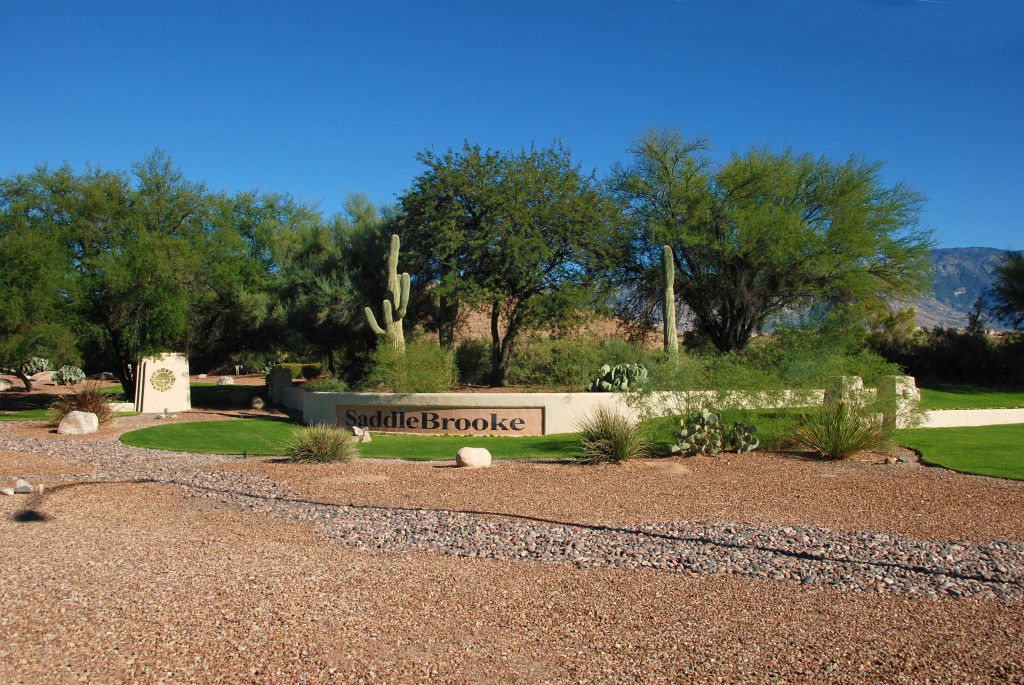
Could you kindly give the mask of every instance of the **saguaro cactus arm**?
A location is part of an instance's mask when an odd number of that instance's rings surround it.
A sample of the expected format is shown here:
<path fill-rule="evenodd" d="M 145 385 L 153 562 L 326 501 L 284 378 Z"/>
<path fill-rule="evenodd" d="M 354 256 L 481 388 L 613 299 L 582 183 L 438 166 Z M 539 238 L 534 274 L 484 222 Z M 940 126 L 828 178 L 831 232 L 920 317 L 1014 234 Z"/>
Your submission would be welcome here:
<path fill-rule="evenodd" d="M 670 245 L 663 245 L 662 258 L 664 289 L 663 313 L 664 327 L 664 350 L 674 355 L 678 349 L 678 344 L 675 313 L 674 282 L 674 256 Z"/>

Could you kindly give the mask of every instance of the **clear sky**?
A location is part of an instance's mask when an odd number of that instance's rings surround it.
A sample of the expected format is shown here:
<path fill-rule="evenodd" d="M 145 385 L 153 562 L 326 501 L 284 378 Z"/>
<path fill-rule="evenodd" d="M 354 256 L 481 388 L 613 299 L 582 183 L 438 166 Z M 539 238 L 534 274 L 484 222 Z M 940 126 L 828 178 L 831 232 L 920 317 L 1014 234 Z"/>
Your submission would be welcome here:
<path fill-rule="evenodd" d="M 378 202 L 392 202 L 422 170 L 415 153 L 457 147 L 465 140 L 505 151 L 561 138 L 584 168 L 603 175 L 614 161 L 628 161 L 628 144 L 649 126 L 677 127 L 684 135 L 709 137 L 718 159 L 759 144 L 844 158 L 853 152 L 884 161 L 887 182 L 905 181 L 928 196 L 926 223 L 935 228 L 940 246 L 1024 247 L 1024 0 L 492 0 L 147 2 L 0 0 L 0 176 L 29 171 L 39 162 L 125 169 L 160 145 L 191 180 L 204 180 L 210 189 L 284 191 L 334 213 L 350 192 L 362 191 Z"/>

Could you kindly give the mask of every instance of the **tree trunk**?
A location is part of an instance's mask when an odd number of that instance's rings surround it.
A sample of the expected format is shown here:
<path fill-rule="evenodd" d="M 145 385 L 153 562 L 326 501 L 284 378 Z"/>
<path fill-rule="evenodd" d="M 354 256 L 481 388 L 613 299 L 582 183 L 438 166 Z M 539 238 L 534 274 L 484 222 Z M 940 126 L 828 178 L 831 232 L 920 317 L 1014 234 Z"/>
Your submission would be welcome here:
<path fill-rule="evenodd" d="M 31 379 L 29 376 L 19 369 L 14 369 L 13 371 L 16 376 L 23 382 L 26 392 L 31 392 L 33 388 Z"/>
<path fill-rule="evenodd" d="M 495 301 L 492 305 L 491 325 L 492 339 L 492 364 L 490 382 L 490 387 L 504 387 L 507 383 L 509 372 L 510 360 L 514 350 L 522 320 L 522 316 L 517 312 L 513 312 L 509 318 L 509 323 L 504 336 L 500 336 L 499 325 L 501 309 L 501 301 Z"/>

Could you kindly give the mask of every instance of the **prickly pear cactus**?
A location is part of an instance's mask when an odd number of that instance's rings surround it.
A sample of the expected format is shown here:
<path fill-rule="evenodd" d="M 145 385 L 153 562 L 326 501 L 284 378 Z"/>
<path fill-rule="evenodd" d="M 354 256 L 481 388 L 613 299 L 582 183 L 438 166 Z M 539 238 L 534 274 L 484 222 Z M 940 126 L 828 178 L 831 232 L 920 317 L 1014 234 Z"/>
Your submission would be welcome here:
<path fill-rule="evenodd" d="M 643 365 L 627 363 L 617 365 L 613 367 L 607 364 L 602 366 L 597 377 L 592 382 L 588 389 L 591 392 L 623 392 L 641 389 L 647 381 L 648 371 Z"/>
<path fill-rule="evenodd" d="M 740 422 L 736 422 L 732 427 L 729 434 L 729 445 L 732 450 L 738 453 L 743 453 L 755 450 L 759 445 L 759 440 L 756 434 L 757 430 L 756 426 L 744 424 Z"/>
<path fill-rule="evenodd" d="M 677 435 L 676 442 L 672 449 L 673 453 L 680 453 L 686 456 L 694 456 L 698 454 L 706 454 L 714 457 L 722 452 L 723 436 L 719 415 L 705 408 L 694 412 L 680 421 L 680 430 Z"/>

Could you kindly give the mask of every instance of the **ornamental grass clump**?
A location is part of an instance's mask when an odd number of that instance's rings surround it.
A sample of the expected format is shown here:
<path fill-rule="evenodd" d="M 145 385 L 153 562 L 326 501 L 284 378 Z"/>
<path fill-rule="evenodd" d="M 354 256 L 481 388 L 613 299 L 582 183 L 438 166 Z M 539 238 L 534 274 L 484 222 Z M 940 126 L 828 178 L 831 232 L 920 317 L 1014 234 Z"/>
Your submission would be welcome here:
<path fill-rule="evenodd" d="M 795 441 L 800 445 L 819 453 L 827 459 L 843 459 L 862 451 L 882 447 L 888 442 L 888 436 L 879 418 L 871 414 L 861 407 L 844 400 L 827 402 L 816 410 L 803 416 L 795 430 Z"/>
<path fill-rule="evenodd" d="M 324 376 L 307 382 L 303 387 L 304 390 L 310 392 L 345 392 L 349 389 L 343 379 L 329 376 Z"/>
<path fill-rule="evenodd" d="M 620 463 L 635 458 L 642 458 L 650 455 L 651 445 L 641 434 L 638 426 L 628 417 L 606 407 L 599 407 L 594 413 L 583 418 L 577 425 L 582 453 L 576 458 L 579 463 L 591 464 L 602 463 Z"/>
<path fill-rule="evenodd" d="M 298 428 L 286 450 L 286 455 L 290 462 L 307 463 L 351 462 L 359 455 L 353 436 L 342 430 L 324 423 Z"/>
<path fill-rule="evenodd" d="M 113 420 L 115 414 L 109 405 L 109 396 L 103 392 L 103 388 L 99 382 L 86 382 L 74 392 L 61 395 L 51 402 L 48 413 L 53 424 L 57 426 L 67 414 L 76 411 L 91 413 L 96 415 L 99 425 L 104 425 Z"/>

